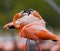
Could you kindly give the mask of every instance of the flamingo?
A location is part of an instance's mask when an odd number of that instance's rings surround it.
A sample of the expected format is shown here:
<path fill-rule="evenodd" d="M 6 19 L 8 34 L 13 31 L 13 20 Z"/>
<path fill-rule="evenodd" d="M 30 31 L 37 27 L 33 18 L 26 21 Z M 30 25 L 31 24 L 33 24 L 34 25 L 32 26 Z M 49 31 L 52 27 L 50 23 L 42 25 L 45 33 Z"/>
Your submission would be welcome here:
<path fill-rule="evenodd" d="M 25 45 L 25 41 L 22 37 L 20 41 L 20 36 L 19 39 L 16 39 L 17 44 L 17 48 L 22 51 L 24 51 Z"/>
<path fill-rule="evenodd" d="M 9 41 L 5 43 L 4 46 L 4 50 L 7 51 L 14 51 L 15 50 L 14 43 L 11 41 Z"/>
<path fill-rule="evenodd" d="M 4 47 L 4 42 L 3 44 L 4 40 L 2 36 L 0 38 L 0 51 L 3 51 Z"/>
<path fill-rule="evenodd" d="M 53 46 L 52 47 L 50 51 L 60 51 L 60 42 L 58 42 Z"/>
<path fill-rule="evenodd" d="M 39 41 L 42 40 L 47 40 L 60 41 L 60 38 L 53 33 L 49 31 L 46 27 L 46 23 L 43 19 L 38 12 L 32 9 L 26 9 L 22 11 L 21 12 L 16 14 L 13 19 L 13 22 L 11 22 L 11 26 L 9 22 L 8 24 L 3 27 L 6 28 L 14 28 L 18 30 L 20 37 L 28 38 L 27 39 L 27 44 L 26 42 L 27 48 L 27 50 L 25 51 L 28 51 L 29 48 L 28 45 L 30 42 L 30 40 L 34 40 L 38 46 L 39 48 Z M 41 48 L 40 51 L 42 51 Z M 8 25 L 9 25 L 9 26 L 8 27 Z"/>
<path fill-rule="evenodd" d="M 51 49 L 51 48 L 55 46 L 56 42 L 50 40 L 47 40 L 43 41 L 40 45 L 40 49 L 41 47 L 42 51 L 50 51 Z M 38 47 L 36 45 L 34 48 L 35 51 L 38 51 Z M 52 51 L 53 51 L 53 50 L 52 49 Z"/>

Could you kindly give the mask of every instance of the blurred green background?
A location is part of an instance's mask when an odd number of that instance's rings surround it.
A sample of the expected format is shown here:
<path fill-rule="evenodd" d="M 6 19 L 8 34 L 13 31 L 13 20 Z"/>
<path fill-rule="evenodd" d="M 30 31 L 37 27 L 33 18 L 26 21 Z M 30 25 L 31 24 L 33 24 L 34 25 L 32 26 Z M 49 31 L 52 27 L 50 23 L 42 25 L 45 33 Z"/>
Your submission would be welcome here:
<path fill-rule="evenodd" d="M 7 23 L 12 21 L 14 15 L 24 9 L 30 9 L 31 8 L 38 11 L 45 21 L 46 21 L 47 27 L 51 27 L 55 30 L 59 30 L 60 28 L 60 13 L 56 13 L 58 12 L 54 10 L 51 6 L 52 5 L 50 5 L 45 1 L 47 0 L 0 0 L 0 30 L 4 30 L 3 29 L 2 27 Z M 60 0 L 53 0 L 56 4 L 60 7 Z"/>

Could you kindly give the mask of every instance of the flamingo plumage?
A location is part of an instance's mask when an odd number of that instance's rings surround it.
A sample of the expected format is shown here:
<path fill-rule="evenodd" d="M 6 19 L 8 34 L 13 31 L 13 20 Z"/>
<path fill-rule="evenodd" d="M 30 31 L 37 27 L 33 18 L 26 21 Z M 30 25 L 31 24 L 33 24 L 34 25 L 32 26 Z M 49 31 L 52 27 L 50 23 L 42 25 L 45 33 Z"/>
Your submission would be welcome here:
<path fill-rule="evenodd" d="M 13 27 L 17 29 L 18 31 L 20 36 L 25 38 L 33 40 L 38 44 L 41 39 L 42 40 L 47 40 L 60 41 L 60 38 L 53 33 L 48 30 L 47 31 L 46 24 L 46 23 L 37 11 L 30 9 L 26 10 L 26 9 L 22 11 L 21 12 L 16 14 L 13 19 L 13 23 L 12 21 L 11 23 L 12 24 L 10 28 Z M 6 27 L 11 24 L 9 23 L 8 23 L 8 25 L 6 25 L 3 27 L 8 28 Z M 38 46 L 39 46 L 40 45 L 38 45 Z"/>

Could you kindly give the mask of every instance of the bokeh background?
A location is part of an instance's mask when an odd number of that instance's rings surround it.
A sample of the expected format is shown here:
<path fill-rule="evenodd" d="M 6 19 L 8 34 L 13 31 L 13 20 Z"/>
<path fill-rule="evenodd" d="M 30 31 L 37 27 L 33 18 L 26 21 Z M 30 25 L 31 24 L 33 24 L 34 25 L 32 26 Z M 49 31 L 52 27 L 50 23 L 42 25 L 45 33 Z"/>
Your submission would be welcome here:
<path fill-rule="evenodd" d="M 60 0 L 0 0 L 0 39 L 1 39 L 1 42 L 3 40 L 3 42 L 6 42 L 6 39 L 8 41 L 17 37 L 18 35 L 16 30 L 13 30 L 11 31 L 11 30 L 7 30 L 2 27 L 7 23 L 11 22 L 15 14 L 21 11 L 21 10 L 23 10 L 23 9 L 30 9 L 30 8 L 38 11 L 42 17 L 46 21 L 47 29 L 49 29 L 50 31 L 55 32 L 56 34 L 59 34 L 60 33 Z M 17 38 L 18 40 L 19 38 Z M 4 41 L 3 39 L 5 39 Z M 8 37 L 6 38 L 6 37 Z M 13 37 L 15 37 L 13 38 Z M 9 37 L 10 37 L 10 38 Z M 8 38 L 9 38 L 9 39 Z M 7 39 L 8 39 L 8 40 Z"/>
<path fill-rule="evenodd" d="M 45 20 L 48 26 L 50 26 L 53 27 L 54 29 L 59 29 L 60 28 L 60 0 L 38 0 L 36 1 L 36 0 L 34 0 L 32 1 L 32 0 L 0 0 L 0 29 L 2 29 L 2 28 L 4 24 L 8 23 L 7 23 L 12 21 L 13 17 L 16 13 L 20 12 L 21 10 L 23 10 L 23 9 L 28 9 L 31 8 L 38 11 L 45 21 Z M 53 4 L 52 3 L 48 3 L 52 1 L 52 2 L 55 2 Z M 56 7 L 54 8 L 54 6 L 56 5 L 58 8 L 56 8 Z M 55 9 L 59 9 L 59 11 Z M 50 1 L 48 2 L 48 1 Z M 54 4 L 55 3 L 55 5 Z M 53 5 L 54 5 L 54 6 Z"/>

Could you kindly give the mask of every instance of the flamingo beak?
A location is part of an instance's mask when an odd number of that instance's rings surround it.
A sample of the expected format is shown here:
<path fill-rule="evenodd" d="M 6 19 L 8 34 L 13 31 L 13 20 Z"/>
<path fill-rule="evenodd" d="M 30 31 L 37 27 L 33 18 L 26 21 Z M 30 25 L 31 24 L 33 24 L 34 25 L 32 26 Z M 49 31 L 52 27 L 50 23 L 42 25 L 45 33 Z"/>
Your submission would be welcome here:
<path fill-rule="evenodd" d="M 34 11 L 31 9 L 25 9 L 23 13 L 28 13 L 29 16 L 31 13 L 31 11 Z"/>
<path fill-rule="evenodd" d="M 9 23 L 3 26 L 3 28 L 10 29 L 15 29 L 14 24 L 13 26 L 13 22 L 12 22 L 10 23 Z"/>
<path fill-rule="evenodd" d="M 14 26 L 10 26 L 9 29 L 15 29 L 15 27 Z"/>

